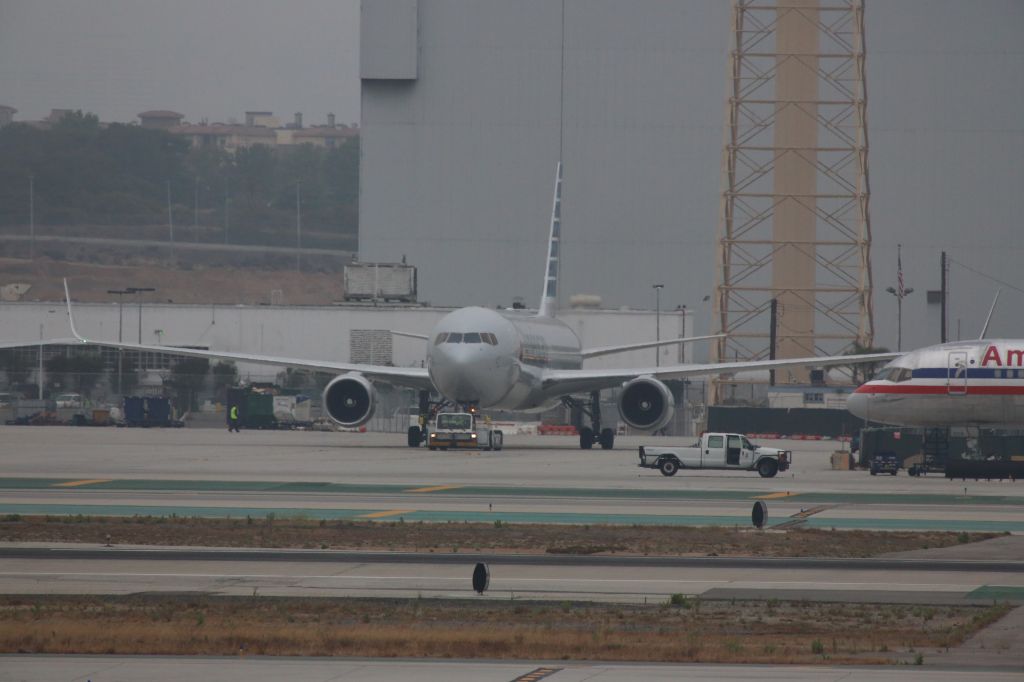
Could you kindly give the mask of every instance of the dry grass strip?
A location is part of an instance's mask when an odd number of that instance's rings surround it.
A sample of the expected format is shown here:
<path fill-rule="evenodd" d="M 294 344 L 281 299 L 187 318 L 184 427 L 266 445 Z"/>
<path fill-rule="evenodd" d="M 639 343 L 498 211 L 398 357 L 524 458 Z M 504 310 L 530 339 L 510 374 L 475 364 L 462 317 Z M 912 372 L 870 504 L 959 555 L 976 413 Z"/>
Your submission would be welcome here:
<path fill-rule="evenodd" d="M 795 529 L 782 532 L 767 532 L 731 527 L 638 526 L 483 523 L 434 523 L 394 521 L 330 521 L 295 518 L 266 518 L 214 519 L 190 517 L 167 517 L 31 516 L 11 515 L 0 517 L 0 542 L 61 542 L 234 547 L 305 548 L 441 552 L 543 552 L 563 554 L 602 554 L 795 557 L 868 557 L 890 552 L 949 546 L 996 537 L 995 533 L 976 533 Z"/>
<path fill-rule="evenodd" d="M 893 663 L 951 647 L 1006 614 L 1008 607 L 932 607 L 867 604 L 826 604 L 803 602 L 702 602 L 698 599 L 676 599 L 674 604 L 634 605 L 443 600 L 235 598 L 180 595 L 141 595 L 128 597 L 64 596 L 0 596 L 0 649 L 1 653 L 227 655 L 231 654 L 341 656 L 762 663 Z"/>

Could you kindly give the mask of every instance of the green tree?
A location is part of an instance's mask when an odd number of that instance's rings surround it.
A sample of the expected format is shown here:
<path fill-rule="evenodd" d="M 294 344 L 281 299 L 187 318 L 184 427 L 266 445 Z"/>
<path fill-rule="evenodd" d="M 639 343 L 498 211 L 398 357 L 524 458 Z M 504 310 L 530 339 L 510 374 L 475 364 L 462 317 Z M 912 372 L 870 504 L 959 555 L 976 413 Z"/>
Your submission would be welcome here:
<path fill-rule="evenodd" d="M 27 380 L 34 366 L 32 363 L 25 359 L 23 355 L 12 350 L 0 351 L 0 356 L 3 368 L 9 385 L 13 386 L 24 384 Z"/>
<path fill-rule="evenodd" d="M 95 386 L 104 375 L 104 364 L 99 351 L 77 353 L 70 355 L 59 355 L 51 357 L 44 362 L 46 370 L 46 386 L 51 393 L 56 390 L 75 392 L 80 393 L 86 397 L 90 396 Z"/>
<path fill-rule="evenodd" d="M 210 368 L 208 358 L 183 358 L 171 367 L 170 385 L 176 391 L 176 402 L 179 412 L 198 409 L 197 397 L 204 384 Z"/>
<path fill-rule="evenodd" d="M 222 399 L 226 388 L 232 386 L 236 383 L 238 374 L 236 365 L 232 362 L 226 361 L 218 361 L 212 368 L 214 388 L 218 399 Z"/>
<path fill-rule="evenodd" d="M 888 361 L 881 361 L 870 363 L 859 363 L 846 366 L 847 370 L 850 374 L 853 385 L 860 385 L 872 377 Z M 855 342 L 853 348 L 844 355 L 851 356 L 890 352 L 888 348 L 865 345 Z"/>

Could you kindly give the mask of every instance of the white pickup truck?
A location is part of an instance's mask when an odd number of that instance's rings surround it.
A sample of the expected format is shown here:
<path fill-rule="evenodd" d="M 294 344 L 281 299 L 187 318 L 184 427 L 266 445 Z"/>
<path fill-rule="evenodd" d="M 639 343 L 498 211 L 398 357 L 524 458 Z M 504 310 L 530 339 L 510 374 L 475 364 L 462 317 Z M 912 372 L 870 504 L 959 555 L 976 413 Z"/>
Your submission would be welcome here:
<path fill-rule="evenodd" d="M 664 476 L 673 476 L 680 468 L 758 471 L 761 477 L 773 477 L 780 471 L 787 471 L 793 458 L 791 451 L 753 445 L 745 435 L 730 433 L 706 433 L 690 447 L 673 447 L 639 446 L 639 467 L 659 469 Z"/>

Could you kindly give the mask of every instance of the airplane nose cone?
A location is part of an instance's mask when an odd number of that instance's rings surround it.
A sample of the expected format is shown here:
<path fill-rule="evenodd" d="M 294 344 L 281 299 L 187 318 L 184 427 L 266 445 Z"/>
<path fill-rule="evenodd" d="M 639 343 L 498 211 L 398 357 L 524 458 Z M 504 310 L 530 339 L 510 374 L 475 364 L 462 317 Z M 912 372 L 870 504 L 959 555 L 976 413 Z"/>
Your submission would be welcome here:
<path fill-rule="evenodd" d="M 436 386 L 448 397 L 462 403 L 478 403 L 486 406 L 493 402 L 495 366 L 495 361 L 489 346 L 478 344 L 441 344 L 436 350 L 431 368 L 431 374 Z"/>
<path fill-rule="evenodd" d="M 861 392 L 859 388 L 857 391 L 848 396 L 846 406 L 848 411 L 859 418 L 867 419 L 869 397 L 866 392 Z"/>

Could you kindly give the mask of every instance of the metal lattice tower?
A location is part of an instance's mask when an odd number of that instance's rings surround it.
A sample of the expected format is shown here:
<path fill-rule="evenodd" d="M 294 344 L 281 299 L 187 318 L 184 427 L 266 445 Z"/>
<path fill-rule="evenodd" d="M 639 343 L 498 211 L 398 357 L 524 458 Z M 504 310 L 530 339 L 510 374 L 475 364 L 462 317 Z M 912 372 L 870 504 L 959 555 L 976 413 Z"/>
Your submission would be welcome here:
<path fill-rule="evenodd" d="M 857 345 L 870 346 L 873 338 L 869 252 L 870 241 L 863 0 L 734 0 L 732 15 L 733 48 L 730 65 L 730 96 L 726 112 L 714 309 L 717 331 L 727 335 L 715 345 L 715 361 L 766 359 L 770 354 L 770 313 L 772 297 L 778 299 L 776 358 L 843 353 Z M 808 383 L 808 370 L 777 371 L 778 383 Z M 718 403 L 717 381 L 711 399 Z"/>

